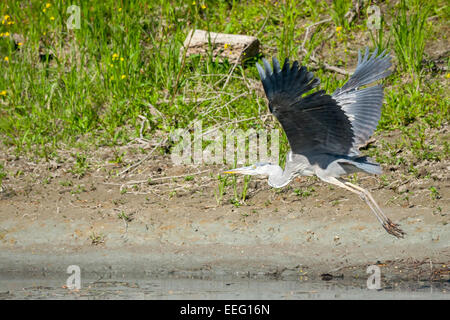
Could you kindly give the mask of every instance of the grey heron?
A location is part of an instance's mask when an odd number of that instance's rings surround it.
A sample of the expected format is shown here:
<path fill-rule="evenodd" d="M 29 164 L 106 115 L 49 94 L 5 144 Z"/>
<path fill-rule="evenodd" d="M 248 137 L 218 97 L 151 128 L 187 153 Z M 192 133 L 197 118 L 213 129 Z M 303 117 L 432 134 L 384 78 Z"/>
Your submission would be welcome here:
<path fill-rule="evenodd" d="M 268 102 L 270 112 L 277 118 L 286 134 L 291 149 L 287 155 L 284 171 L 279 165 L 270 163 L 257 163 L 251 166 L 234 169 L 224 172 L 251 175 L 268 175 L 268 183 L 271 187 L 278 188 L 285 186 L 297 176 L 316 176 L 323 181 L 343 188 L 357 194 L 366 202 L 386 231 L 401 239 L 405 233 L 385 215 L 368 190 L 344 180 L 341 176 L 358 172 L 377 174 L 382 173 L 380 165 L 368 157 L 360 154 L 359 147 L 365 143 L 374 132 L 380 119 L 383 96 L 383 86 L 377 85 L 361 88 L 390 75 L 390 56 L 384 52 L 378 55 L 376 48 L 371 55 L 367 47 L 364 56 L 358 50 L 358 62 L 356 70 L 346 83 L 331 95 L 326 94 L 324 90 L 317 91 L 308 95 L 304 95 L 320 84 L 319 79 L 296 61 L 291 66 L 287 57 L 282 69 L 277 59 L 273 58 L 273 70 L 267 60 L 263 59 L 264 68 L 256 64 Z"/>

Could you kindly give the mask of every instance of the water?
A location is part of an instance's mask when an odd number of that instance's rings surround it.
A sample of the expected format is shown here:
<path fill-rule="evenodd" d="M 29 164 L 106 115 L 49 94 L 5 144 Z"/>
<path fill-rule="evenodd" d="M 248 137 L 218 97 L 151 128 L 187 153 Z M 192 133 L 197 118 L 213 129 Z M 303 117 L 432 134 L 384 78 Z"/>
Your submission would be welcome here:
<path fill-rule="evenodd" d="M 144 299 L 162 300 L 175 299 L 191 299 L 195 300 L 214 299 L 238 300 L 243 299 L 265 299 L 269 300 L 286 299 L 450 299 L 450 282 L 426 282 L 420 281 L 394 282 L 383 284 L 381 290 L 368 290 L 365 281 L 348 280 L 316 281 L 285 280 L 225 279 L 150 278 L 146 279 L 123 278 L 102 280 L 94 279 L 82 279 L 80 290 L 70 290 L 64 287 L 67 279 L 53 279 L 47 277 L 28 279 L 18 278 L 1 275 L 0 280 L 0 299 Z"/>

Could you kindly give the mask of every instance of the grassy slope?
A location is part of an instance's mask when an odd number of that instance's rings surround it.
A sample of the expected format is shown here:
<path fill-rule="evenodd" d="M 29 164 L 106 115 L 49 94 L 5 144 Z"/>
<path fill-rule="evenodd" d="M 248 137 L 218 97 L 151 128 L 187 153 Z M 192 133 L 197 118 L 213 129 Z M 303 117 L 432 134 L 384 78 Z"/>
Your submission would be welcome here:
<path fill-rule="evenodd" d="M 367 151 L 381 163 L 405 165 L 414 176 L 414 165 L 423 160 L 438 161 L 448 158 L 449 147 L 448 134 L 443 128 L 448 126 L 448 110 L 449 64 L 448 51 L 440 63 L 435 55 L 448 41 L 449 10 L 441 0 L 427 1 L 427 7 L 417 9 L 413 2 L 388 1 L 379 4 L 385 21 L 382 30 L 371 37 L 366 25 L 366 6 L 350 25 L 342 16 L 351 7 L 351 1 L 305 1 L 300 5 L 295 1 L 108 1 L 70 1 L 81 7 L 81 29 L 68 31 L 65 25 L 67 18 L 67 1 L 6 1 L 0 2 L 0 13 L 2 17 L 0 45 L 0 134 L 4 150 L 37 158 L 59 160 L 60 149 L 75 148 L 79 149 L 74 166 L 87 167 L 83 151 L 96 146 L 116 146 L 126 144 L 139 136 L 143 117 L 149 120 L 143 131 L 143 138 L 152 139 L 156 133 L 166 133 L 175 128 L 190 126 L 193 120 L 202 119 L 204 127 L 251 118 L 236 124 L 242 128 L 257 127 L 266 128 L 279 126 L 273 119 L 262 117 L 268 113 L 255 68 L 251 63 L 245 68 L 238 66 L 226 86 L 225 81 L 232 67 L 229 63 L 217 63 L 211 57 L 201 61 L 198 57 L 183 61 L 179 59 L 180 48 L 190 28 L 197 28 L 220 32 L 254 35 L 261 40 L 263 54 L 300 59 L 303 64 L 312 65 L 309 56 L 313 52 L 318 59 L 343 69 L 355 67 L 357 49 L 365 46 L 387 48 L 395 57 L 395 73 L 385 81 L 386 99 L 377 135 L 393 130 L 401 134 L 396 140 L 382 139 Z M 323 80 L 322 88 L 330 92 L 345 82 L 345 76 L 318 68 L 314 73 Z M 306 54 L 301 51 L 307 25 L 330 17 L 331 21 L 319 25 L 311 31 L 305 44 Z M 283 136 L 281 155 L 288 148 Z M 401 155 L 401 150 L 407 150 L 408 157 Z M 117 163 L 123 155 L 117 154 Z M 419 54 L 423 46 L 425 55 Z M 432 52 L 426 48 L 438 48 Z"/>

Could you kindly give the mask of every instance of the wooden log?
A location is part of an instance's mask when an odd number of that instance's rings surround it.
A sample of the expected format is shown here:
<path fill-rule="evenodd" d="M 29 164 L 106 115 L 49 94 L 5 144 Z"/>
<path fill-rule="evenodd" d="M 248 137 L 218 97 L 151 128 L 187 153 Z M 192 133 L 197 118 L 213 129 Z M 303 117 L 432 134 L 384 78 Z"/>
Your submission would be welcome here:
<path fill-rule="evenodd" d="M 259 52 L 260 43 L 256 37 L 243 35 L 216 33 L 212 32 L 208 32 L 204 30 L 191 30 L 187 36 L 180 51 L 180 56 L 182 57 L 186 49 L 186 57 L 198 54 L 205 56 L 212 52 L 214 60 L 216 58 L 222 62 L 227 59 L 231 64 L 241 63 L 247 59 L 256 56 Z"/>

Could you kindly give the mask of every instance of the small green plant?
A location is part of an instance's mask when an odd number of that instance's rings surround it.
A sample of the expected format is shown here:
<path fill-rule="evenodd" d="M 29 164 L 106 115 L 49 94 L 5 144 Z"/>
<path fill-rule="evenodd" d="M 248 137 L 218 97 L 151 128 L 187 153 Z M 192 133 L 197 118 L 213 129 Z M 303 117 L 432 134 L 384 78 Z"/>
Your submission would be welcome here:
<path fill-rule="evenodd" d="M 175 190 L 173 190 L 169 192 L 169 198 L 173 198 L 175 195 L 176 197 L 177 191 Z"/>
<path fill-rule="evenodd" d="M 105 241 L 105 235 L 101 234 L 97 234 L 94 232 L 89 236 L 92 245 L 99 245 L 104 243 Z"/>
<path fill-rule="evenodd" d="M 118 213 L 117 217 L 120 219 L 124 220 L 126 222 L 131 222 L 133 220 L 131 216 L 126 214 L 124 211 L 120 211 L 122 212 Z"/>
<path fill-rule="evenodd" d="M 438 214 L 442 214 L 442 208 L 439 206 L 438 206 L 433 210 L 433 214 L 435 215 Z"/>
<path fill-rule="evenodd" d="M 20 177 L 24 175 L 24 172 L 20 169 L 18 169 L 14 175 L 16 178 Z"/>
<path fill-rule="evenodd" d="M 331 203 L 331 204 L 333 207 L 339 205 L 340 201 L 339 199 L 335 199 L 337 200 L 333 200 Z"/>
<path fill-rule="evenodd" d="M 122 164 L 123 163 L 123 159 L 126 154 L 126 152 L 121 152 L 116 149 L 114 149 L 113 156 L 114 156 L 112 160 L 110 160 L 110 163 Z"/>
<path fill-rule="evenodd" d="M 304 5 L 302 5 L 303 9 L 305 14 L 311 16 L 312 19 L 316 21 L 319 16 L 319 9 L 320 9 L 317 1 L 313 0 L 305 0 Z"/>
<path fill-rule="evenodd" d="M 231 200 L 230 198 L 230 203 L 234 205 L 234 206 L 238 208 L 238 206 L 239 208 L 241 204 L 240 201 L 236 198 L 232 198 Z"/>
<path fill-rule="evenodd" d="M 73 186 L 73 182 L 70 180 L 63 180 L 59 182 L 60 185 L 64 187 L 69 187 Z"/>
<path fill-rule="evenodd" d="M 71 194 L 79 194 L 83 192 L 86 192 L 86 189 L 84 185 L 76 185 L 76 186 L 72 191 L 71 189 Z"/>
<path fill-rule="evenodd" d="M 239 198 L 237 188 L 237 175 L 233 175 L 232 178 L 233 196 L 234 196 L 232 200 L 231 201 L 235 206 L 239 206 Z"/>
<path fill-rule="evenodd" d="M 87 156 L 82 154 L 77 153 L 76 156 L 76 160 L 71 172 L 79 177 L 83 177 L 88 169 L 89 165 L 89 163 L 87 159 Z"/>
<path fill-rule="evenodd" d="M 441 196 L 437 189 L 435 188 L 437 187 L 432 186 L 429 188 L 430 192 L 431 199 L 436 200 L 441 198 Z"/>
<path fill-rule="evenodd" d="M 2 188 L 2 183 L 3 179 L 7 177 L 7 175 L 4 169 L 4 166 L 1 162 L 0 164 L 0 191 Z"/>
<path fill-rule="evenodd" d="M 305 197 L 305 198 L 311 196 L 312 194 L 315 190 L 313 187 L 309 187 L 305 189 L 295 189 L 293 190 L 296 195 L 298 196 Z"/>
<path fill-rule="evenodd" d="M 241 202 L 244 203 L 247 197 L 248 185 L 251 178 L 251 176 L 244 176 L 244 180 L 243 187 L 241 194 Z"/>
<path fill-rule="evenodd" d="M 219 205 L 222 203 L 223 197 L 226 192 L 226 189 L 228 185 L 228 180 L 229 176 L 227 175 L 223 176 L 219 174 L 217 177 L 218 182 L 217 187 L 217 188 L 214 192 L 214 197 L 215 195 L 217 205 Z"/>
<path fill-rule="evenodd" d="M 225 193 L 226 188 L 228 179 L 228 176 L 224 176 L 224 177 L 219 174 L 217 177 L 218 181 L 218 186 L 216 191 L 215 189 L 215 198 L 218 206 L 219 205 L 222 203 L 223 196 Z"/>
<path fill-rule="evenodd" d="M 358 175 L 355 173 L 354 173 L 350 176 L 349 177 L 349 181 L 354 184 L 358 184 Z"/>
<path fill-rule="evenodd" d="M 383 174 L 379 176 L 380 182 L 380 186 L 381 184 L 384 188 L 385 187 L 389 185 L 389 180 L 387 175 L 385 174 Z"/>

